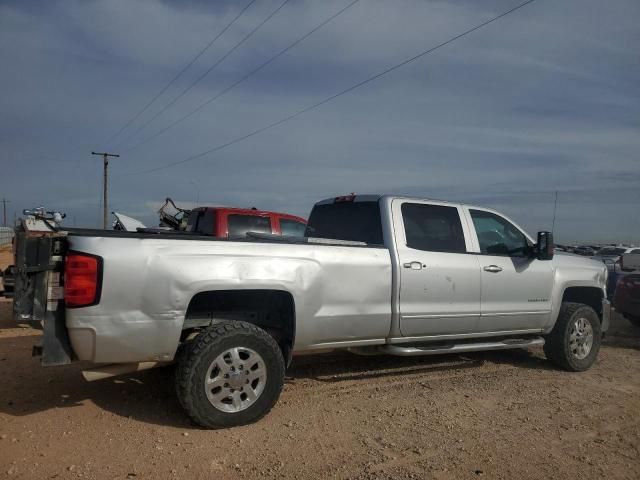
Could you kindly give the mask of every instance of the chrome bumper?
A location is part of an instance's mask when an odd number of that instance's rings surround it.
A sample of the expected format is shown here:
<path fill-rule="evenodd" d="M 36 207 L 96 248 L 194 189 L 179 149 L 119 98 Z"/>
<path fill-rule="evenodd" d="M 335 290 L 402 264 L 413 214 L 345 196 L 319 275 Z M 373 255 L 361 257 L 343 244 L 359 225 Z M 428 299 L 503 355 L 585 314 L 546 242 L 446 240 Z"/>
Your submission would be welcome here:
<path fill-rule="evenodd" d="M 602 304 L 602 315 L 601 330 L 603 333 L 607 331 L 609 327 L 610 323 L 611 311 L 611 302 L 607 299 L 603 297 Z"/>

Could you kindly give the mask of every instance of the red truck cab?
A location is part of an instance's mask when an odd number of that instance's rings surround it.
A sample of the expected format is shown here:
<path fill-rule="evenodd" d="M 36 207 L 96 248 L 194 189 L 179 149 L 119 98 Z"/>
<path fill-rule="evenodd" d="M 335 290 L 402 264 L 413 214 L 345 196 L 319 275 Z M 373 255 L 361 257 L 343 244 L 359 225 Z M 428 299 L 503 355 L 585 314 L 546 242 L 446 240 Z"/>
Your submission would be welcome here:
<path fill-rule="evenodd" d="M 222 238 L 244 237 L 247 232 L 266 233 L 293 236 L 304 236 L 306 225 L 306 220 L 300 217 L 282 213 L 249 209 L 221 207 L 198 207 L 191 210 L 185 231 L 197 232 L 201 234 Z"/>

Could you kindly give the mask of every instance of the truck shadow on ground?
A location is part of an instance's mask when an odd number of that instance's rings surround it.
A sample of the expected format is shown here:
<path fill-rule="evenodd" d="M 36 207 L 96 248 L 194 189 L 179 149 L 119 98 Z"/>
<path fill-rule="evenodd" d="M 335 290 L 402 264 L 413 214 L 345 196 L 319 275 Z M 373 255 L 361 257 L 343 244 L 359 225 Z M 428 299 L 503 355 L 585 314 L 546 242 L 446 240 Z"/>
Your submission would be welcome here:
<path fill-rule="evenodd" d="M 603 341 L 603 345 L 612 347 L 625 348 L 640 350 L 640 328 L 632 324 L 624 318 L 620 314 L 614 313 L 611 319 L 611 325 Z"/>
<path fill-rule="evenodd" d="M 546 369 L 550 368 L 542 358 L 536 357 L 533 353 L 523 350 L 512 350 L 510 351 L 478 352 L 463 354 L 444 354 L 429 356 L 401 357 L 388 355 L 372 356 L 360 356 L 348 353 L 338 353 L 304 356 L 295 359 L 287 374 L 287 382 L 292 383 L 300 379 L 306 379 L 326 383 L 330 383 L 388 377 L 419 375 L 424 375 L 427 380 L 430 373 L 451 371 L 458 372 L 482 367 L 488 363 L 509 364 L 522 368 Z"/>
<path fill-rule="evenodd" d="M 15 417 L 26 416 L 54 409 L 67 409 L 71 412 L 92 402 L 103 411 L 99 415 L 115 415 L 146 423 L 192 429 L 193 425 L 181 409 L 174 391 L 172 366 L 95 382 L 86 382 L 81 375 L 82 365 L 42 368 L 38 359 L 29 356 L 34 337 L 0 338 L 0 370 L 3 380 L 0 390 L 0 412 Z M 323 384 L 349 381 L 366 387 L 368 379 L 387 377 L 409 382 L 416 381 L 429 382 L 430 376 L 455 375 L 476 375 L 486 364 L 531 369 L 554 369 L 538 353 L 521 350 L 417 357 L 371 356 L 364 357 L 346 353 L 338 353 L 297 357 L 287 373 L 285 389 L 296 388 L 296 383 L 303 381 L 307 388 L 315 383 L 321 389 Z"/>

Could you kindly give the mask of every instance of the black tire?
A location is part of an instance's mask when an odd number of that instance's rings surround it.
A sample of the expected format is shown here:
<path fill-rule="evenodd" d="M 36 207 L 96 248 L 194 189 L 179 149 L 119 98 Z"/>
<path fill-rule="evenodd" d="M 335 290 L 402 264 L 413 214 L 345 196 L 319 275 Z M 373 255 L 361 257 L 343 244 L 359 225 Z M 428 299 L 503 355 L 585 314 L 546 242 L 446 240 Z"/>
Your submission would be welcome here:
<path fill-rule="evenodd" d="M 625 315 L 625 318 L 633 325 L 637 327 L 640 327 L 640 317 L 636 316 L 629 315 Z"/>
<path fill-rule="evenodd" d="M 204 428 L 221 428 L 249 424 L 258 420 L 268 413 L 278 399 L 283 386 L 285 370 L 283 357 L 279 346 L 271 336 L 257 326 L 243 322 L 229 321 L 221 321 L 202 331 L 196 338 L 187 345 L 179 360 L 176 372 L 176 389 L 179 402 L 193 421 Z M 258 354 L 266 370 L 266 378 L 263 389 L 248 407 L 240 411 L 226 412 L 219 409 L 208 399 L 205 384 L 209 368 L 225 352 L 234 348 L 249 349 Z"/>
<path fill-rule="evenodd" d="M 575 372 L 584 371 L 590 368 L 596 360 L 601 343 L 602 337 L 600 319 L 592 307 L 583 304 L 570 302 L 562 302 L 558 318 L 553 329 L 545 338 L 544 351 L 547 358 L 558 366 L 566 370 Z M 593 336 L 591 348 L 587 356 L 583 358 L 579 358 L 571 351 L 570 342 L 571 329 L 575 321 L 581 318 L 585 319 L 591 327 Z"/>

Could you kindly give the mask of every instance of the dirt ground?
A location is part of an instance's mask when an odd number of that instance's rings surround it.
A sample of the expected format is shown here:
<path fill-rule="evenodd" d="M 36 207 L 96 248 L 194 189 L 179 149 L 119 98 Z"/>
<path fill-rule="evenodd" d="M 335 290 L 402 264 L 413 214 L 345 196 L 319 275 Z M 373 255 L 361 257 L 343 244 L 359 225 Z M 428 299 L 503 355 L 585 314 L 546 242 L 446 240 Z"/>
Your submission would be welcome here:
<path fill-rule="evenodd" d="M 43 369 L 30 351 L 38 332 L 14 327 L 10 315 L 11 303 L 3 299 L 0 303 L 0 478 L 46 479 L 279 478 L 315 479 L 445 478 L 577 478 L 640 479 L 640 332 L 617 315 L 595 367 L 579 375 L 556 370 L 545 361 L 541 351 L 513 351 L 423 358 L 359 357 L 347 354 L 327 354 L 297 358 L 289 371 L 281 399 L 268 416 L 256 424 L 227 430 L 207 431 L 193 426 L 178 405 L 168 369 L 153 370 L 111 380 L 89 383 L 80 376 L 81 365 Z"/>

